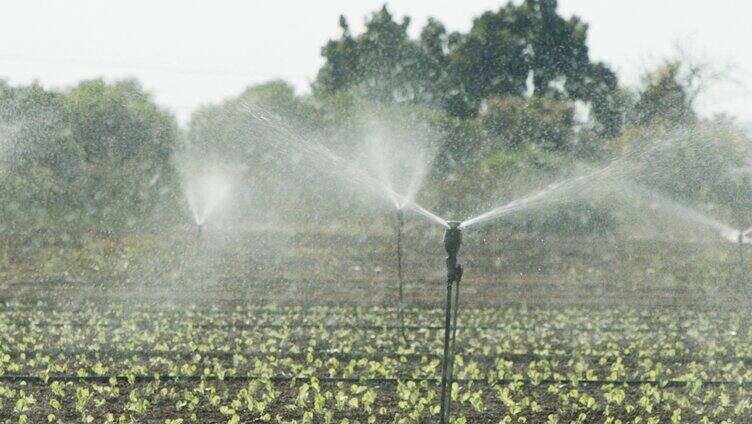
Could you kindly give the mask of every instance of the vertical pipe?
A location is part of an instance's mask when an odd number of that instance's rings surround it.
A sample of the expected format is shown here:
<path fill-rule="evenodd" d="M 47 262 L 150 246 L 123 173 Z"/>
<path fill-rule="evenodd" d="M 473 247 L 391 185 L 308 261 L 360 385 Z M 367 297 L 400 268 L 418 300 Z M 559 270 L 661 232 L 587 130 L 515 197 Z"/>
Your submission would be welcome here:
<path fill-rule="evenodd" d="M 447 269 L 447 291 L 444 332 L 444 348 L 442 364 L 440 419 L 441 424 L 448 424 L 450 419 L 452 374 L 454 355 L 454 343 L 456 332 L 457 313 L 459 297 L 459 286 L 463 272 L 462 267 L 459 263 L 458 256 L 462 240 L 460 222 L 450 221 L 444 235 L 444 246 L 447 253 L 446 263 Z M 453 289 L 455 290 L 454 297 L 454 305 L 452 304 L 453 296 Z"/>
<path fill-rule="evenodd" d="M 740 230 L 738 238 L 738 246 L 739 260 L 738 264 L 739 272 L 739 280 L 741 289 L 747 291 L 748 287 L 747 280 L 747 276 L 745 259 L 744 238 L 744 230 Z"/>
<path fill-rule="evenodd" d="M 405 329 L 404 310 L 405 305 L 404 300 L 404 290 L 403 267 L 402 240 L 402 234 L 404 222 L 403 212 L 402 209 L 398 209 L 397 214 L 397 269 L 399 284 L 399 299 L 398 310 L 400 322 L 400 327 L 403 341 L 407 342 Z"/>
<path fill-rule="evenodd" d="M 459 303 L 460 281 L 458 280 L 454 288 L 454 303 L 452 307 L 452 317 L 451 334 L 449 354 L 447 377 L 447 390 L 448 394 L 447 399 L 446 411 L 447 423 L 451 414 L 451 397 L 453 381 L 453 369 L 455 358 L 455 343 L 457 327 L 457 320 Z"/>
<path fill-rule="evenodd" d="M 738 253 L 739 255 L 738 259 L 739 283 L 740 287 L 739 288 L 746 296 L 748 303 L 752 298 L 750 293 L 746 269 L 744 242 L 744 231 L 743 229 L 739 231 L 738 240 Z M 749 330 L 749 312 L 742 313 L 742 321 L 740 324 L 739 334 L 743 339 L 747 339 Z"/>
<path fill-rule="evenodd" d="M 203 230 L 203 224 L 198 224 L 197 227 L 197 237 L 199 240 L 202 236 Z"/>
<path fill-rule="evenodd" d="M 452 297 L 453 279 L 447 278 L 447 294 L 445 311 L 444 338 L 444 347 L 441 373 L 440 424 L 448 424 L 449 420 L 448 409 L 448 405 L 451 400 L 451 390 L 448 394 L 447 384 L 449 369 L 450 341 L 450 331 L 452 304 Z"/>

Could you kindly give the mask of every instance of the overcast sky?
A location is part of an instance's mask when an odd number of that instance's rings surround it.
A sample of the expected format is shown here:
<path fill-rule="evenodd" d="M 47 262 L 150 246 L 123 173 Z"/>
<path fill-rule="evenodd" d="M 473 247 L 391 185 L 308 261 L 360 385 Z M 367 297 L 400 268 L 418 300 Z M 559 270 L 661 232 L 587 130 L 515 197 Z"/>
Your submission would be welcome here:
<path fill-rule="evenodd" d="M 111 80 L 129 77 L 138 77 L 160 105 L 172 109 L 184 123 L 196 107 L 236 95 L 248 85 L 276 78 L 283 78 L 295 84 L 299 91 L 306 91 L 321 64 L 320 49 L 328 39 L 339 36 L 338 15 L 345 14 L 355 32 L 361 31 L 365 15 L 382 7 L 382 0 L 256 1 L 129 0 L 125 1 L 87 0 L 65 1 L 5 0 L 0 21 L 0 77 L 14 84 L 27 84 L 36 79 L 48 87 L 67 87 L 83 79 L 102 77 Z M 697 59 L 715 64 L 719 69 L 732 68 L 728 79 L 716 86 L 700 99 L 700 109 L 703 114 L 727 113 L 746 123 L 752 123 L 752 41 L 752 2 L 744 0 L 560 0 L 560 11 L 566 16 L 576 14 L 590 24 L 589 41 L 592 59 L 606 61 L 627 85 L 639 84 L 641 73 L 675 51 L 676 42 L 682 43 Z M 399 17 L 406 15 L 412 17 L 411 32 L 416 35 L 429 17 L 436 17 L 451 30 L 467 31 L 475 17 L 484 11 L 499 8 L 505 1 L 477 0 L 404 0 L 388 2 L 390 9 Z"/>

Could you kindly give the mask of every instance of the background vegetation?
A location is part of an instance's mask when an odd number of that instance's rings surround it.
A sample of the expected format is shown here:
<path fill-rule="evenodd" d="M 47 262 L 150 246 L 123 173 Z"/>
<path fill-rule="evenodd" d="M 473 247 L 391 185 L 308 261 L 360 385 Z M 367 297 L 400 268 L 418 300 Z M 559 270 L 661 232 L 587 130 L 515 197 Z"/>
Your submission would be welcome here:
<path fill-rule="evenodd" d="M 181 191 L 178 165 L 185 157 L 234 165 L 245 179 L 237 203 L 261 217 L 283 216 L 290 221 L 342 216 L 345 211 L 374 209 L 372 205 L 312 169 L 295 166 L 300 158 L 273 151 L 264 140 L 275 136 L 257 125 L 246 104 L 272 114 L 307 141 L 318 141 L 347 157 L 355 155 L 358 143 L 372 133 L 375 122 L 388 133 L 421 134 L 416 141 L 403 136 L 401 142 L 431 143 L 437 152 L 418 201 L 444 215 L 464 217 L 558 179 L 584 163 L 596 166 L 616 157 L 633 155 L 659 147 L 660 154 L 641 164 L 638 180 L 684 203 L 707 209 L 737 225 L 750 224 L 742 213 L 752 201 L 747 172 L 748 139 L 727 117 L 702 118 L 695 113 L 694 102 L 701 89 L 706 68 L 690 61 L 671 59 L 646 72 L 641 87 L 623 87 L 607 64 L 593 61 L 588 52 L 588 26 L 577 17 L 565 18 L 558 14 L 556 0 L 528 0 L 479 15 L 467 33 L 449 32 L 439 21 L 430 20 L 415 39 L 409 35 L 410 18 L 393 16 L 386 6 L 367 17 L 364 32 L 355 35 L 344 17 L 340 18 L 341 35 L 321 48 L 324 63 L 308 94 L 298 95 L 290 84 L 278 80 L 250 87 L 235 98 L 197 110 L 184 130 L 179 128 L 173 115 L 158 107 L 137 81 L 86 81 L 63 91 L 49 91 L 38 85 L 16 87 L 0 82 L 0 226 L 7 230 L 44 227 L 83 228 L 117 228 L 185 222 L 191 218 Z M 517 228 L 538 228 L 568 232 L 608 231 L 616 225 L 612 211 L 596 202 L 531 216 Z"/>

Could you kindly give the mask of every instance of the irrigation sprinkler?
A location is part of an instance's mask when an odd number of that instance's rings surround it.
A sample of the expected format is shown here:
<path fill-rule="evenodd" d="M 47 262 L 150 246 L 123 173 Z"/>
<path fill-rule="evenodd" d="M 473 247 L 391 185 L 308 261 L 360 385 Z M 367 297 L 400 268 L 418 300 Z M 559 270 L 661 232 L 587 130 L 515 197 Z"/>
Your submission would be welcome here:
<path fill-rule="evenodd" d="M 739 259 L 739 278 L 740 284 L 742 288 L 747 289 L 748 287 L 748 279 L 746 269 L 745 252 L 745 248 L 744 246 L 746 238 L 746 234 L 751 230 L 747 229 L 748 230 L 740 229 L 737 239 Z"/>
<path fill-rule="evenodd" d="M 197 239 L 198 239 L 202 238 L 203 228 L 203 224 L 197 224 L 197 234 L 196 232 Z"/>
<path fill-rule="evenodd" d="M 444 235 L 444 246 L 447 253 L 446 263 L 447 267 L 447 293 L 445 313 L 443 362 L 442 366 L 440 420 L 441 424 L 448 424 L 451 411 L 451 395 L 456 333 L 460 283 L 464 269 L 459 263 L 458 256 L 462 240 L 460 221 L 450 221 Z"/>
<path fill-rule="evenodd" d="M 407 342 L 405 330 L 404 309 L 405 305 L 404 300 L 404 289 L 403 266 L 402 239 L 402 234 L 404 222 L 404 213 L 401 207 L 399 208 L 396 215 L 397 219 L 397 226 L 396 230 L 397 234 L 396 246 L 397 260 L 397 271 L 399 287 L 398 312 L 399 316 L 401 333 L 403 341 Z"/>

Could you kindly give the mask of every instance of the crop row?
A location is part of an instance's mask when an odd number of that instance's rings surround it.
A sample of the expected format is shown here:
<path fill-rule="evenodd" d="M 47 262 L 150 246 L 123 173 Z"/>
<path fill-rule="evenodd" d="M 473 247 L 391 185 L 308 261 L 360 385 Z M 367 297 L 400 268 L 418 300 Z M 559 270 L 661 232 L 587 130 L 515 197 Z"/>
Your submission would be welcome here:
<path fill-rule="evenodd" d="M 406 308 L 406 340 L 398 329 L 397 309 L 354 307 L 295 307 L 244 305 L 232 307 L 141 310 L 117 304 L 72 310 L 41 304 L 6 304 L 0 313 L 0 422 L 78 422 L 191 420 L 198 417 L 205 422 L 423 422 L 435 420 L 442 342 L 441 309 Z M 463 309 L 457 334 L 456 384 L 457 416 L 468 422 L 623 422 L 720 421 L 750 422 L 752 341 L 747 331 L 748 315 L 745 311 L 605 309 L 477 308 Z"/>
<path fill-rule="evenodd" d="M 435 420 L 438 410 L 436 384 L 432 382 L 396 382 L 373 384 L 320 381 L 314 378 L 305 381 L 275 382 L 271 380 L 178 382 L 155 380 L 145 383 L 114 381 L 100 383 L 74 382 L 54 382 L 39 384 L 26 382 L 0 383 L 0 419 L 9 422 L 192 422 L 339 422 L 423 422 Z M 528 386 L 518 383 L 499 385 L 479 385 L 471 383 L 455 383 L 453 390 L 456 422 L 548 423 L 591 422 L 746 422 L 752 417 L 749 390 L 736 386 L 669 388 L 646 384 L 637 386 L 610 385 L 600 386 L 580 386 L 565 384 Z"/>

